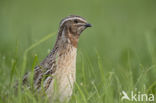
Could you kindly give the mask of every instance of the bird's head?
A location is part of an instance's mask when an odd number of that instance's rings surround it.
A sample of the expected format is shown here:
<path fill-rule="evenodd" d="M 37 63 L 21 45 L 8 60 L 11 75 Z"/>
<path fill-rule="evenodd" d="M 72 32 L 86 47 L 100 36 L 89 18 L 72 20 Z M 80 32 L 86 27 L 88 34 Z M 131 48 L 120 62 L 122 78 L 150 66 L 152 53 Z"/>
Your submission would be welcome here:
<path fill-rule="evenodd" d="M 90 24 L 83 18 L 79 16 L 72 15 L 70 16 L 69 16 L 65 18 L 62 20 L 61 20 L 60 24 L 60 28 L 64 28 L 68 30 L 69 32 L 70 33 L 74 35 L 80 35 L 84 29 L 85 30 L 87 27 L 91 27 L 91 24 Z"/>
<path fill-rule="evenodd" d="M 91 24 L 90 24 L 83 18 L 79 16 L 72 15 L 70 16 L 69 16 L 61 20 L 60 24 L 58 37 L 60 38 L 64 37 L 62 38 L 66 38 L 68 39 L 68 43 L 69 42 L 72 44 L 76 47 L 77 47 L 77 43 L 80 35 L 87 27 L 91 27 Z"/>

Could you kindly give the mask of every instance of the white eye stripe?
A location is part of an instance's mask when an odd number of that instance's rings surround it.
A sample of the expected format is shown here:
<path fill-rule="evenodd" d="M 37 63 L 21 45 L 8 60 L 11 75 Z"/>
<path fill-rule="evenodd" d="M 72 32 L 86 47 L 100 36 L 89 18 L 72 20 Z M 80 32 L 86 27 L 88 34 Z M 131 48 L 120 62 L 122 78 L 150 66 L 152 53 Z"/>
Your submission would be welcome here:
<path fill-rule="evenodd" d="M 62 21 L 60 25 L 60 28 L 66 21 L 70 20 L 79 19 L 80 21 L 87 22 L 85 20 L 79 17 L 70 17 L 72 18 L 68 18 Z"/>

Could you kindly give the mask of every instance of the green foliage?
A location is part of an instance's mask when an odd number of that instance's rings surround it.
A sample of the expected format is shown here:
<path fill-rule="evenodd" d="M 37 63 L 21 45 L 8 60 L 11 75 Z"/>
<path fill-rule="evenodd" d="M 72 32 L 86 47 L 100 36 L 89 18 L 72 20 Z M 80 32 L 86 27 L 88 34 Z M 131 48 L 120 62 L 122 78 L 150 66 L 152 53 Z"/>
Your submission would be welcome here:
<path fill-rule="evenodd" d="M 73 94 L 69 103 L 131 103 L 126 100 L 122 102 L 120 92 L 123 90 L 129 93 L 137 88 L 137 90 L 143 93 L 152 93 L 156 96 L 156 23 L 156 0 L 115 0 L 76 0 L 78 1 L 70 0 L 47 0 L 43 1 L 25 0 L 22 1 L 18 0 L 11 1 L 7 0 L 1 0 L 0 3 L 0 103 L 48 103 L 49 101 L 47 97 L 26 88 L 23 90 L 20 89 L 21 83 L 19 83 L 18 93 L 17 94 L 13 87 L 17 80 L 21 80 L 23 74 L 27 71 L 32 71 L 36 64 L 37 64 L 44 59 L 52 48 L 55 42 L 56 36 L 53 32 L 57 31 L 59 25 L 59 21 L 66 16 L 73 14 L 79 15 L 87 19 L 93 26 L 84 31 L 80 38 L 78 47 L 77 64 L 77 76 Z"/>

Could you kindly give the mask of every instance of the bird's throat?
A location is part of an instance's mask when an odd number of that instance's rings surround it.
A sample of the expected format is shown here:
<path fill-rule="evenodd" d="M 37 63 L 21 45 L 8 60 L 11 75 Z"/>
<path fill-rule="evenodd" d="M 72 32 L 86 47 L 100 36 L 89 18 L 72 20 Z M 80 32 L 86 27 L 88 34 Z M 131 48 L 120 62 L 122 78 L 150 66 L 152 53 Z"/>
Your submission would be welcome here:
<path fill-rule="evenodd" d="M 71 36 L 67 37 L 69 38 L 71 45 L 75 47 L 76 49 L 78 44 L 79 38 L 78 36 L 77 36 Z"/>

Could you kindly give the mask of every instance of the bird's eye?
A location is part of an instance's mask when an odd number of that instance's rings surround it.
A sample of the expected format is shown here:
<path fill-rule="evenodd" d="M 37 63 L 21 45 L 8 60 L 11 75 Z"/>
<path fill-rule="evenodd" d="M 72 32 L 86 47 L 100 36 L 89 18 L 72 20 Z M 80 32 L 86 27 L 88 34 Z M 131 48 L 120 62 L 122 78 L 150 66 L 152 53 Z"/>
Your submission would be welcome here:
<path fill-rule="evenodd" d="M 75 18 L 74 23 L 78 23 L 78 19 L 77 21 Z"/>

